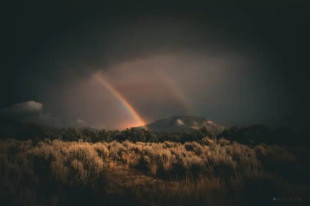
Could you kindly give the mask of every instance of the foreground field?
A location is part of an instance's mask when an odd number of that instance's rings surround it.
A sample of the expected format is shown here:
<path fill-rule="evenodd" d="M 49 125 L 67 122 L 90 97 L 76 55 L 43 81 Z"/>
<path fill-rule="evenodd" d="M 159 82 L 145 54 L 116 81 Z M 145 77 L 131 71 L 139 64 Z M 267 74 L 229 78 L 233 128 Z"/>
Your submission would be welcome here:
<path fill-rule="evenodd" d="M 232 143 L 224 139 L 218 140 L 204 139 L 201 144 L 194 142 L 181 143 L 169 142 L 158 143 L 130 142 L 100 142 L 96 143 L 80 142 L 66 142 L 59 140 L 46 140 L 38 142 L 26 141 L 17 141 L 13 139 L 0 140 L 0 205 L 273 205 L 277 203 L 282 203 L 296 205 L 306 205 L 309 192 L 310 154 L 308 149 L 261 145 L 251 147 L 236 143 Z"/>

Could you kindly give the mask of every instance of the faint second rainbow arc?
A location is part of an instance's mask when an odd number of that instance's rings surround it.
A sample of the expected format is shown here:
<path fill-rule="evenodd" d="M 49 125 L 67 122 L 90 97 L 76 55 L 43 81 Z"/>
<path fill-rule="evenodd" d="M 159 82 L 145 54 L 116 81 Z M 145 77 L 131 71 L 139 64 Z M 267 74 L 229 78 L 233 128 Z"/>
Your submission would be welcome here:
<path fill-rule="evenodd" d="M 130 115 L 134 118 L 137 123 L 137 126 L 144 126 L 146 125 L 145 121 L 144 121 L 133 107 L 120 92 L 115 89 L 103 76 L 99 71 L 98 73 L 94 75 L 95 77 L 101 85 L 102 85 L 116 97 L 119 101 L 126 109 Z"/>
<path fill-rule="evenodd" d="M 188 115 L 192 115 L 196 113 L 185 96 L 184 94 L 176 84 L 166 73 L 161 70 L 157 70 L 159 71 L 156 71 L 156 74 L 159 78 L 163 85 L 167 88 L 170 93 L 177 101 L 183 108 L 187 114 Z"/>

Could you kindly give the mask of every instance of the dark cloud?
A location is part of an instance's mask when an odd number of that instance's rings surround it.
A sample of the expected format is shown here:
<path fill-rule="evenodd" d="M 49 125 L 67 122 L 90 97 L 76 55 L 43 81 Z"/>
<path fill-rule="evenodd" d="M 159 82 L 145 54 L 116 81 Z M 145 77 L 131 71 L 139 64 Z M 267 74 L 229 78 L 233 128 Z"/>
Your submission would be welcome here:
<path fill-rule="evenodd" d="M 258 122 L 277 124 L 304 124 L 304 115 L 308 110 L 309 97 L 306 93 L 309 86 L 306 73 L 308 66 L 307 54 L 309 41 L 306 29 L 309 24 L 309 4 L 303 3 L 264 4 L 208 3 L 157 2 L 135 3 L 108 3 L 104 1 L 61 1 L 41 2 L 33 1 L 25 3 L 8 2 L 0 1 L 0 22 L 2 26 L 0 63 L 1 71 L 0 83 L 1 101 L 0 108 L 33 99 L 43 103 L 48 115 L 41 111 L 41 118 L 45 117 L 47 122 L 55 122 L 59 125 L 84 124 L 99 127 L 116 127 L 125 123 L 130 117 L 111 94 L 91 80 L 95 72 L 102 69 L 109 80 L 149 122 L 161 117 L 188 112 L 212 118 L 218 122 L 228 124 L 244 124 Z M 195 108 L 190 112 L 186 108 L 185 103 Z M 171 87 L 177 87 L 180 91 L 178 95 Z"/>

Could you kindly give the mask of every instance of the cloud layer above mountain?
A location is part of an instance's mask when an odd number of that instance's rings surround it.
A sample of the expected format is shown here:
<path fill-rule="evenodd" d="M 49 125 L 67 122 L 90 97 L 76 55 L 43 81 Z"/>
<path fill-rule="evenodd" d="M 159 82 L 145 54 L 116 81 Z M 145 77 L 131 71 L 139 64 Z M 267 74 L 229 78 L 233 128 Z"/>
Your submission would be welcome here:
<path fill-rule="evenodd" d="M 1 45 L 0 66 L 3 70 L 0 77 L 1 107 L 8 113 L 25 113 L 23 119 L 32 119 L 59 126 L 80 125 L 101 128 L 123 128 L 135 123 L 133 117 L 139 115 L 147 122 L 174 115 L 189 114 L 203 116 L 226 125 L 237 125 L 255 123 L 264 123 L 278 125 L 300 124 L 304 122 L 302 113 L 308 110 L 308 99 L 303 97 L 309 85 L 304 71 L 308 62 L 306 42 L 309 38 L 305 31 L 307 27 L 308 11 L 304 5 L 277 4 L 191 3 L 175 3 L 151 1 L 137 3 L 129 2 L 122 4 L 99 1 L 65 1 L 45 3 L 41 2 L 28 2 L 21 3 L 0 1 Z M 116 93 L 97 82 L 95 76 L 100 71 Z"/>

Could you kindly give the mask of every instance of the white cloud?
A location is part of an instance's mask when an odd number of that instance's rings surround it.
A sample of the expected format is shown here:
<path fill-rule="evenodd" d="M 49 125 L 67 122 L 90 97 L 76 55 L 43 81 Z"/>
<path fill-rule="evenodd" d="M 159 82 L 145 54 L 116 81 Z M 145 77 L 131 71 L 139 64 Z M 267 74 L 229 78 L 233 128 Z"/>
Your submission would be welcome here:
<path fill-rule="evenodd" d="M 69 126 L 74 127 L 85 127 L 89 126 L 88 123 L 81 118 L 65 120 L 61 119 L 53 114 L 47 112 L 43 110 L 43 104 L 40 102 L 35 101 L 31 100 L 32 101 L 29 101 L 17 103 L 11 106 L 1 109 L 0 110 L 0 116 L 14 120 L 22 122 L 28 122 L 57 127 L 65 127 Z"/>
<path fill-rule="evenodd" d="M 18 116 L 29 115 L 40 114 L 43 110 L 43 104 L 39 102 L 33 101 L 26 101 L 28 102 L 23 102 L 15 104 L 7 108 L 5 108 L 1 110 L 1 114 L 12 116 Z"/>

